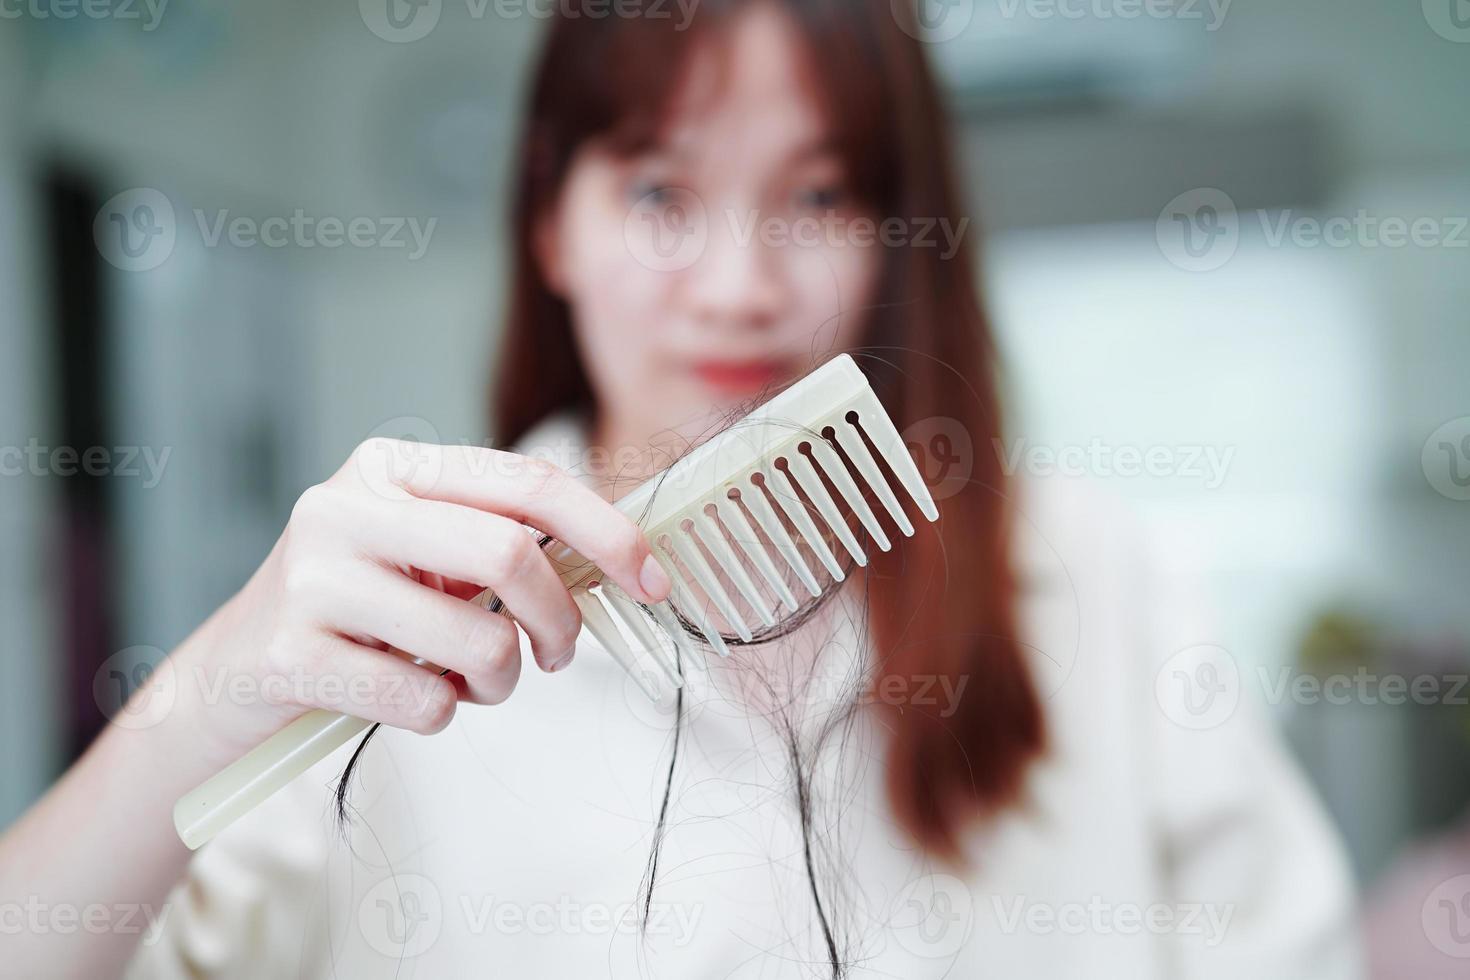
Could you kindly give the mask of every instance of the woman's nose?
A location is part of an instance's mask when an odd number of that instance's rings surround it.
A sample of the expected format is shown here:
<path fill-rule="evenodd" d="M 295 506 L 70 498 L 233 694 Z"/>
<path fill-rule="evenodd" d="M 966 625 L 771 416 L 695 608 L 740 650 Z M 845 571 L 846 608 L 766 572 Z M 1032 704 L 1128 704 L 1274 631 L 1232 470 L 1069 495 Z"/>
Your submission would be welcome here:
<path fill-rule="evenodd" d="M 686 271 L 686 297 L 697 320 L 710 326 L 733 328 L 749 328 L 766 326 L 774 323 L 784 306 L 786 291 L 779 250 L 762 240 L 758 214 L 745 215 L 732 210 L 711 208 L 708 218 L 708 236 L 703 253 Z"/>

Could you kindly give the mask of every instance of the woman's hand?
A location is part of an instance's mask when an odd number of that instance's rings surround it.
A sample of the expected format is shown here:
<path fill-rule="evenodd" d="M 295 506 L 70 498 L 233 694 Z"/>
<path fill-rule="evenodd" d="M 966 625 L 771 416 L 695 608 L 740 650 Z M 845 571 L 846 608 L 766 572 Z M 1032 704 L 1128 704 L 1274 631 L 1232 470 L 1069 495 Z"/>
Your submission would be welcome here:
<path fill-rule="evenodd" d="M 302 495 L 280 540 L 247 585 L 179 647 L 65 776 L 0 838 L 0 895 L 26 896 L 45 907 L 160 907 L 190 858 L 171 826 L 172 801 L 310 708 L 327 708 L 423 733 L 445 727 L 461 697 L 492 704 L 510 696 L 520 673 L 517 631 L 509 619 L 464 601 L 485 586 L 495 590 L 527 634 L 542 669 L 565 667 L 580 626 L 579 612 L 523 522 L 554 535 L 592 560 L 631 595 L 644 601 L 662 600 L 671 586 L 638 528 L 604 500 L 549 463 L 489 450 L 373 440 L 361 446 L 332 478 Z M 17 975 L 101 976 L 118 974 L 137 942 L 137 932 L 44 930 L 25 932 L 7 947 L 6 967 Z M 452 670 L 455 682 L 388 651 L 390 646 Z M 97 814 L 104 814 L 115 833 L 96 833 Z"/>
<path fill-rule="evenodd" d="M 332 478 L 303 492 L 279 541 L 249 583 L 170 659 L 178 704 L 194 720 L 190 727 L 216 742 L 223 765 L 310 708 L 324 708 L 426 734 L 446 727 L 460 699 L 493 705 L 509 697 L 519 679 L 521 659 L 515 621 L 527 633 L 536 663 L 551 672 L 570 663 L 581 622 L 578 609 L 525 524 L 546 531 L 592 560 L 633 597 L 649 603 L 666 598 L 671 585 L 638 527 L 597 494 L 547 461 L 486 449 L 373 439 L 361 445 Z M 484 588 L 495 590 L 510 615 L 494 614 L 466 601 Z M 445 677 L 389 651 L 389 647 L 452 671 Z"/>

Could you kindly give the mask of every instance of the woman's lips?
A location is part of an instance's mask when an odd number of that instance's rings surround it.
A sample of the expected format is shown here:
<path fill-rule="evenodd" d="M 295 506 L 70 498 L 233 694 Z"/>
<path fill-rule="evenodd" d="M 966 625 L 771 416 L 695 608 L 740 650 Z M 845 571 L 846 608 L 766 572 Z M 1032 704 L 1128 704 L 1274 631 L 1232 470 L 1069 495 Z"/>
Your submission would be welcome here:
<path fill-rule="evenodd" d="M 710 361 L 695 362 L 692 372 L 706 385 L 727 394 L 752 395 L 787 379 L 789 372 L 785 363 L 776 361 Z"/>

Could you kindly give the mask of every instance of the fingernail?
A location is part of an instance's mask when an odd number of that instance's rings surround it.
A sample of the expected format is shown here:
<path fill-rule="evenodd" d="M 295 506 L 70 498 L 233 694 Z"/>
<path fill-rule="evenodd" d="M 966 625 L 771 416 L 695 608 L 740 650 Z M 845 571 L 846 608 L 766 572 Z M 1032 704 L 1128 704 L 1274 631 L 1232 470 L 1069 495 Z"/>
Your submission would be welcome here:
<path fill-rule="evenodd" d="M 573 661 L 575 654 L 575 646 L 552 665 L 550 672 L 554 673 L 563 670 Z"/>
<path fill-rule="evenodd" d="M 650 554 L 645 558 L 639 574 L 639 583 L 644 593 L 656 601 L 661 601 L 667 597 L 673 587 L 668 575 L 654 556 Z"/>

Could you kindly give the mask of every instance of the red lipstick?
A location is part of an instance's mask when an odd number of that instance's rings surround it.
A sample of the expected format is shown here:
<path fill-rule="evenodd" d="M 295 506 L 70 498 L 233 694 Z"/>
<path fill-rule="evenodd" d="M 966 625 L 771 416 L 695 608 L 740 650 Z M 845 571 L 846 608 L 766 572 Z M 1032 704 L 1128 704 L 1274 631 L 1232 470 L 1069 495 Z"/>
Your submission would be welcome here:
<path fill-rule="evenodd" d="M 765 360 L 737 361 L 732 360 L 695 362 L 693 372 L 704 384 L 725 394 L 747 396 L 754 395 L 769 387 L 786 381 L 790 374 L 784 362 Z"/>

